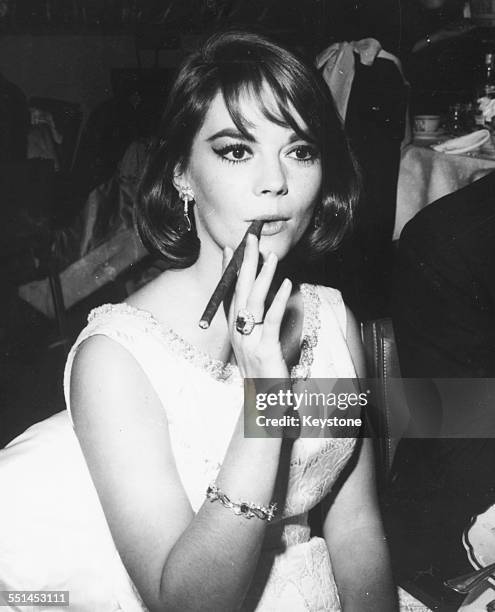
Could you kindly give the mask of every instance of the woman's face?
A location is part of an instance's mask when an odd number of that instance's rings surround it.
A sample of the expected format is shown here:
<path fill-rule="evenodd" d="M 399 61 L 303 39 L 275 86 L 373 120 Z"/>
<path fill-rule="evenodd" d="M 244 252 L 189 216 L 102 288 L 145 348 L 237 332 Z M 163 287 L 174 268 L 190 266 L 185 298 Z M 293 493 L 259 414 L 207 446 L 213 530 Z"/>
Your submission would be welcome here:
<path fill-rule="evenodd" d="M 218 93 L 213 100 L 202 125 L 194 140 L 187 166 L 180 177 L 180 183 L 190 185 L 194 193 L 196 226 L 201 243 L 201 254 L 222 250 L 224 246 L 236 248 L 253 219 L 266 219 L 260 242 L 260 251 L 265 255 L 273 251 L 281 260 L 299 240 L 310 222 L 315 205 L 319 198 L 322 176 L 319 153 L 314 145 L 301 138 L 290 128 L 277 125 L 265 117 L 257 102 L 248 95 L 240 100 L 240 110 L 249 134 L 248 139 L 237 129 L 227 109 L 222 95 Z M 275 100 L 270 92 L 266 92 L 265 103 L 276 112 Z M 295 114 L 299 126 L 304 130 L 307 125 Z"/>

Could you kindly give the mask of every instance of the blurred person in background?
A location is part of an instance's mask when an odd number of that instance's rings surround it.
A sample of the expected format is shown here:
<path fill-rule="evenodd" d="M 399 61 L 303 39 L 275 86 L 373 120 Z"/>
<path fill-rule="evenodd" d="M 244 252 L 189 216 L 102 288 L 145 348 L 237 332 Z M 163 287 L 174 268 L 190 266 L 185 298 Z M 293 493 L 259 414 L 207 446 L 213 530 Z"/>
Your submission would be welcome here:
<path fill-rule="evenodd" d="M 462 535 L 471 518 L 495 502 L 495 390 L 493 382 L 495 377 L 495 171 L 427 206 L 405 226 L 400 239 L 393 304 L 393 318 L 402 376 L 421 380 L 405 383 L 411 418 L 410 432 L 399 443 L 394 462 L 387 514 L 394 565 L 402 574 L 410 577 L 428 569 L 443 579 L 469 571 L 470 567 L 462 541 Z M 438 382 L 431 379 L 455 379 Z M 468 379 L 460 386 L 459 379 Z"/>

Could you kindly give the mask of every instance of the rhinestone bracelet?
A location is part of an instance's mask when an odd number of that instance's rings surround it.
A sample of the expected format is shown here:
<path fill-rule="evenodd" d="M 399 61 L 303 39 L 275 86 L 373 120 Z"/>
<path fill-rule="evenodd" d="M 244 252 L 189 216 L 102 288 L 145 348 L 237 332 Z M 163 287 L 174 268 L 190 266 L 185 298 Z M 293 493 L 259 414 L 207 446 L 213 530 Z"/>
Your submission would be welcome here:
<path fill-rule="evenodd" d="M 207 489 L 206 496 L 211 502 L 220 501 L 224 507 L 232 509 L 236 515 L 242 516 L 247 519 L 255 517 L 270 522 L 275 516 L 277 509 L 276 503 L 272 503 L 267 507 L 256 504 L 243 501 L 239 502 L 234 502 L 214 484 L 210 484 Z"/>

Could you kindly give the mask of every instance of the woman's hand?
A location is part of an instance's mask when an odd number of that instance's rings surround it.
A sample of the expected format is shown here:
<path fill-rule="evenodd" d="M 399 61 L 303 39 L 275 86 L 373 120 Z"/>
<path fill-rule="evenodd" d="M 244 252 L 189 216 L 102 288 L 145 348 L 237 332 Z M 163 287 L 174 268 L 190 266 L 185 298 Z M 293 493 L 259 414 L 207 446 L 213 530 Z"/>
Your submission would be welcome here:
<path fill-rule="evenodd" d="M 238 277 L 234 294 L 229 311 L 228 320 L 231 338 L 231 342 L 241 375 L 250 378 L 274 378 L 285 379 L 289 377 L 288 368 L 283 358 L 280 340 L 281 325 L 293 285 L 289 279 L 285 279 L 276 293 L 271 304 L 265 314 L 265 305 L 270 288 L 274 278 L 278 260 L 275 254 L 270 253 L 265 260 L 260 273 L 256 276 L 259 258 L 259 246 L 257 237 L 250 234 L 247 241 L 242 265 Z M 243 308 L 253 315 L 256 322 L 263 321 L 261 325 L 255 325 L 251 333 L 245 336 L 236 330 L 236 317 Z M 224 251 L 224 268 L 228 263 L 233 252 L 227 247 Z"/>

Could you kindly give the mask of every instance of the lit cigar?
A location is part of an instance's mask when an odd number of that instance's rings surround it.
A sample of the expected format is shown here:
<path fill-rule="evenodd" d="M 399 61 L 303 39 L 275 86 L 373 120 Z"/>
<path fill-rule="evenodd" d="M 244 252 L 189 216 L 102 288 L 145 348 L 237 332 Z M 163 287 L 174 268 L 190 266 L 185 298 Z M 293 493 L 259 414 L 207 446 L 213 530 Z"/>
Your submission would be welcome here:
<path fill-rule="evenodd" d="M 231 286 L 237 277 L 237 274 L 241 266 L 242 262 L 248 234 L 255 234 L 259 240 L 264 221 L 260 220 L 254 220 L 251 224 L 238 247 L 236 249 L 213 293 L 209 301 L 199 322 L 199 326 L 203 329 L 208 329 L 213 318 Z"/>

